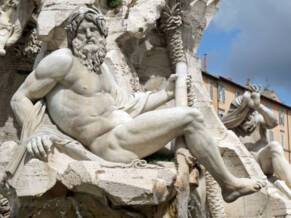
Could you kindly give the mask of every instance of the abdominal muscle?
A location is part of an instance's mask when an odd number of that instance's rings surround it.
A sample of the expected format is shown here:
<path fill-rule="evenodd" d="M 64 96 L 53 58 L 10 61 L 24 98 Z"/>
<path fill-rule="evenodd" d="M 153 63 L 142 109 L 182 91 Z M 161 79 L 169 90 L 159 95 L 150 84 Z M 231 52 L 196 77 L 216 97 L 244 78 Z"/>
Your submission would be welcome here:
<path fill-rule="evenodd" d="M 118 109 L 112 104 L 112 100 L 107 98 L 105 94 L 98 96 L 86 97 L 77 95 L 70 90 L 61 89 L 59 88 L 51 93 L 47 98 L 47 105 L 50 116 L 59 129 L 63 131 L 66 134 L 81 142 L 84 146 L 88 147 L 99 137 L 109 132 L 117 126 L 132 119 L 129 114 L 124 111 Z"/>

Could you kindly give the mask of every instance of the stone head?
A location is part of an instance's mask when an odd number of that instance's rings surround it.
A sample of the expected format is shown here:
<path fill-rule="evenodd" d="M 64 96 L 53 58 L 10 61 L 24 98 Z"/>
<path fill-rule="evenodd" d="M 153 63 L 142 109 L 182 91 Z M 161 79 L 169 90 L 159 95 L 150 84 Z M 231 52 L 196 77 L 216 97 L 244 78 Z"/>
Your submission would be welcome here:
<path fill-rule="evenodd" d="M 67 29 L 68 46 L 76 57 L 80 58 L 84 65 L 91 71 L 96 71 L 98 67 L 102 64 L 106 54 L 106 39 L 108 32 L 106 25 L 105 19 L 101 12 L 94 8 L 82 7 L 71 15 L 68 21 Z"/>
<path fill-rule="evenodd" d="M 247 115 L 245 120 L 240 126 L 241 130 L 243 130 L 245 134 L 250 134 L 254 131 L 257 126 L 259 121 L 258 118 L 259 115 L 257 111 L 251 110 L 250 110 Z"/>

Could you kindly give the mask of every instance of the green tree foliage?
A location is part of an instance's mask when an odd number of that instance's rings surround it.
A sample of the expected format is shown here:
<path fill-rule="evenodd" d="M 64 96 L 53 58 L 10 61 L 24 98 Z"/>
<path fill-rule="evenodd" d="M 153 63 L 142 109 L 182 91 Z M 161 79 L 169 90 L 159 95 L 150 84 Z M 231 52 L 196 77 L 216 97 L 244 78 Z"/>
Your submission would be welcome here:
<path fill-rule="evenodd" d="M 111 8 L 116 8 L 122 5 L 122 0 L 107 0 L 107 5 Z"/>

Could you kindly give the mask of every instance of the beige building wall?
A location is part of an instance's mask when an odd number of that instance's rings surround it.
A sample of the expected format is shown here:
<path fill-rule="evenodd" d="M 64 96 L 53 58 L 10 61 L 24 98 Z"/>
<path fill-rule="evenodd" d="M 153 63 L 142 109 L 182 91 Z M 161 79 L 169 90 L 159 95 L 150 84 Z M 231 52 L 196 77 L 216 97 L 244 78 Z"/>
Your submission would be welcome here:
<path fill-rule="evenodd" d="M 228 79 L 220 76 L 216 77 L 207 73 L 203 73 L 203 80 L 210 96 L 214 107 L 220 117 L 222 117 L 229 108 L 231 103 L 235 97 L 241 95 L 247 88 Z M 291 148 L 290 144 L 291 130 L 291 107 L 290 107 L 279 102 L 264 96 L 262 96 L 262 104 L 263 104 L 273 111 L 279 122 L 279 125 L 275 128 L 269 131 L 268 134 L 269 140 L 274 140 L 280 142 L 284 148 L 286 158 L 291 164 Z"/>

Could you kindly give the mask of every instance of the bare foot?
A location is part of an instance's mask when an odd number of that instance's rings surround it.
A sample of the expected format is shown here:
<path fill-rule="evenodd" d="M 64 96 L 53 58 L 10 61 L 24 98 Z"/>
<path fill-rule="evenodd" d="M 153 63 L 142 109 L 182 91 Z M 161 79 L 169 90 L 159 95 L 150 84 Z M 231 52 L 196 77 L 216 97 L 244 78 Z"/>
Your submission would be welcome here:
<path fill-rule="evenodd" d="M 251 194 L 257 192 L 262 188 L 266 186 L 266 182 L 262 181 L 254 180 L 255 179 L 240 178 L 235 181 L 233 185 L 226 184 L 222 189 L 222 193 L 224 201 L 229 203 L 234 201 L 238 199 L 238 198 L 242 196 Z"/>

